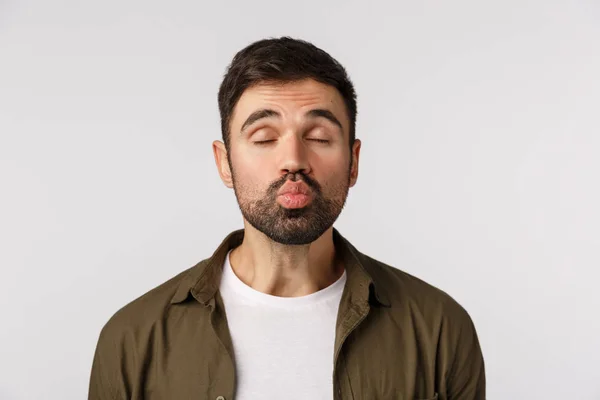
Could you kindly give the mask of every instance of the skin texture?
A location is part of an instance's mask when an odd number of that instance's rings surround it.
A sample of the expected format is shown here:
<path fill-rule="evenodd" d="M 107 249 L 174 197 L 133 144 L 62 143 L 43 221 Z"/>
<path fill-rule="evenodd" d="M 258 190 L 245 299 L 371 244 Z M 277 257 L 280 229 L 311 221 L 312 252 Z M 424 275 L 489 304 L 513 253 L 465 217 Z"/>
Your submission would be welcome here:
<path fill-rule="evenodd" d="M 213 141 L 213 151 L 218 171 L 223 182 L 229 188 L 233 188 L 244 219 L 245 236 L 242 244 L 231 252 L 231 264 L 234 271 L 243 282 L 259 291 L 276 296 L 292 297 L 310 294 L 330 285 L 340 277 L 344 269 L 336 256 L 332 236 L 332 226 L 342 210 L 350 188 L 356 183 L 361 142 L 357 140 L 349 147 L 349 119 L 342 97 L 335 88 L 309 79 L 288 83 L 265 83 L 251 87 L 244 92 L 236 105 L 231 119 L 229 153 L 222 141 Z M 299 208 L 292 208 L 279 193 L 286 182 L 301 182 L 308 191 L 308 204 Z M 257 116 L 256 111 L 269 110 Z"/>

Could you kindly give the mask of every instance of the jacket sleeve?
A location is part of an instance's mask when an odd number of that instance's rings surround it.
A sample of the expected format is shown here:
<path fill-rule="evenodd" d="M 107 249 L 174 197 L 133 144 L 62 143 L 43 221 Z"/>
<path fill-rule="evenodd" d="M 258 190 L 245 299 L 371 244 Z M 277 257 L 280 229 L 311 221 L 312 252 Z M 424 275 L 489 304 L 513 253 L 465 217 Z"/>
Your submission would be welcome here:
<path fill-rule="evenodd" d="M 126 372 L 125 370 L 126 366 L 123 342 L 123 335 L 118 334 L 111 326 L 110 321 L 101 331 L 96 348 L 93 360 L 89 385 L 88 400 L 125 400 L 129 399 L 127 392 Z"/>
<path fill-rule="evenodd" d="M 456 317 L 458 324 L 456 327 L 454 338 L 455 347 L 453 360 L 447 378 L 447 400 L 485 400 L 486 396 L 486 386 L 484 361 L 478 337 L 472 320 L 464 309 Z"/>

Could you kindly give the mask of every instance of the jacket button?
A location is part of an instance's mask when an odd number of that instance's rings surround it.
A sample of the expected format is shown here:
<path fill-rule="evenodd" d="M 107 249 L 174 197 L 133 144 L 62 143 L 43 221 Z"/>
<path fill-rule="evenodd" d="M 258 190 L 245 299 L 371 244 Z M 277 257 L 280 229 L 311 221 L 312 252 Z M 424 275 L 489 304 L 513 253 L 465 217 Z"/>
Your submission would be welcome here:
<path fill-rule="evenodd" d="M 225 397 L 221 396 L 219 396 L 215 399 L 218 400 L 225 400 Z"/>

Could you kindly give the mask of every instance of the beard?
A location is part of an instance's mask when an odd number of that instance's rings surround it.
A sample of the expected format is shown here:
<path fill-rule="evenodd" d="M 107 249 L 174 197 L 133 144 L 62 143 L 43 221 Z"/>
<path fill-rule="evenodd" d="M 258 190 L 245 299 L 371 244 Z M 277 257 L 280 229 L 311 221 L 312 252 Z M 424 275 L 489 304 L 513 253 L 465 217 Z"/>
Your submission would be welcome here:
<path fill-rule="evenodd" d="M 275 242 L 286 245 L 305 245 L 313 242 L 332 226 L 339 216 L 346 202 L 350 183 L 350 173 L 348 169 L 347 180 L 331 188 L 332 195 L 326 198 L 323 194 L 321 185 L 315 180 L 300 172 L 296 173 L 289 173 L 271 184 L 264 195 L 257 199 L 249 199 L 244 196 L 255 191 L 255 189 L 241 187 L 236 183 L 235 174 L 232 168 L 232 177 L 234 189 L 238 204 L 243 216 L 252 226 Z M 312 190 L 312 200 L 306 207 L 290 209 L 286 208 L 277 203 L 277 191 L 288 181 L 302 181 Z"/>

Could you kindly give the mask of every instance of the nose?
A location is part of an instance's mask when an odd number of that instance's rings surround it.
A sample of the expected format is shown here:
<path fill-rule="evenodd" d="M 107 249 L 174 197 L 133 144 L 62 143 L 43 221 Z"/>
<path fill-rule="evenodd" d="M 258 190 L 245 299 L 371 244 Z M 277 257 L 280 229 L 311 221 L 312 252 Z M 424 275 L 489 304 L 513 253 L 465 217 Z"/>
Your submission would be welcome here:
<path fill-rule="evenodd" d="M 280 152 L 279 156 L 281 173 L 284 174 L 301 172 L 305 174 L 310 174 L 310 167 L 308 159 L 307 149 L 302 139 L 295 135 L 288 135 L 281 143 L 277 150 Z"/>

